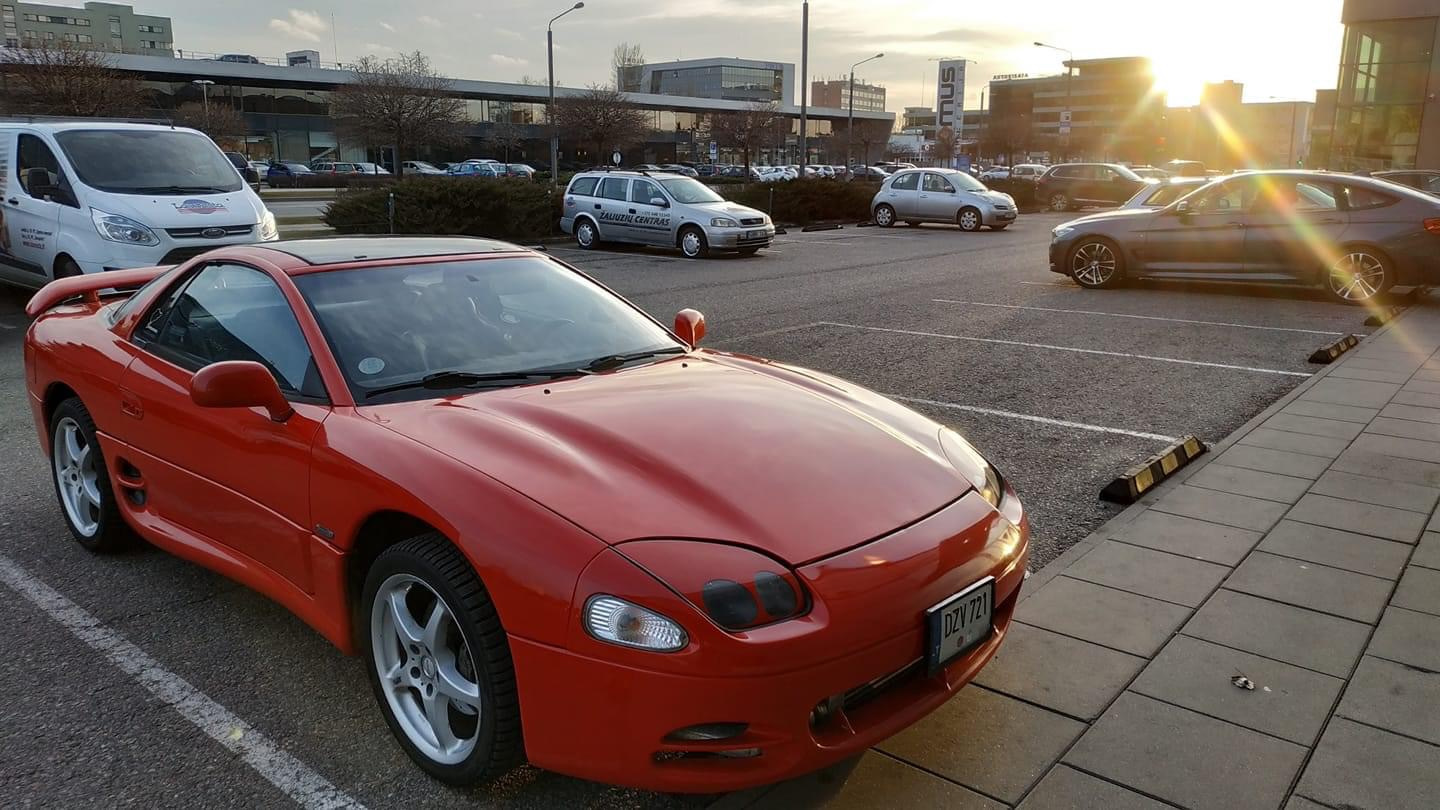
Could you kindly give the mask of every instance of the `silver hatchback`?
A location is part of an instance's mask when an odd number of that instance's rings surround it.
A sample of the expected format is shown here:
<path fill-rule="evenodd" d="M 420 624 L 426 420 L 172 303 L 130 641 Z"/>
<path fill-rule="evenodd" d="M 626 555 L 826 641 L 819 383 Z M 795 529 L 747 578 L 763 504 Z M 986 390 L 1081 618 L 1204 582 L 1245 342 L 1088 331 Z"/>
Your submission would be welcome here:
<path fill-rule="evenodd" d="M 564 233 L 573 235 L 579 248 L 591 250 L 603 242 L 624 242 L 679 248 L 686 257 L 698 258 L 713 252 L 735 252 L 748 256 L 771 244 L 776 230 L 766 213 L 730 202 L 695 179 L 671 173 L 618 171 L 595 171 L 576 174 L 565 191 L 560 226 Z"/>
<path fill-rule="evenodd" d="M 1017 219 L 1016 201 L 1008 194 L 991 190 L 967 173 L 952 169 L 929 168 L 901 170 L 887 179 L 871 201 L 873 220 L 882 227 L 890 227 L 902 220 L 913 226 L 923 222 L 931 222 L 957 224 L 962 231 L 978 231 L 982 226 L 1001 231 Z"/>

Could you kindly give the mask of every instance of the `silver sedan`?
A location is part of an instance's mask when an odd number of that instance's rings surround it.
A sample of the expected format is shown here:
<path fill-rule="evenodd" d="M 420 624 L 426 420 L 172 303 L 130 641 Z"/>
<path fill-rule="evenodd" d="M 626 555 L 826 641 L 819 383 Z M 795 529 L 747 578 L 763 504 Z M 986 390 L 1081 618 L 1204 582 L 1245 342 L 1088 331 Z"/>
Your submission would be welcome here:
<path fill-rule="evenodd" d="M 913 226 L 923 222 L 931 222 L 957 224 L 963 231 L 978 231 L 982 226 L 1001 231 L 1017 218 L 1017 205 L 1011 195 L 991 190 L 968 174 L 953 169 L 927 168 L 902 170 L 887 178 L 871 202 L 872 214 L 877 225 L 889 228 L 901 220 Z"/>

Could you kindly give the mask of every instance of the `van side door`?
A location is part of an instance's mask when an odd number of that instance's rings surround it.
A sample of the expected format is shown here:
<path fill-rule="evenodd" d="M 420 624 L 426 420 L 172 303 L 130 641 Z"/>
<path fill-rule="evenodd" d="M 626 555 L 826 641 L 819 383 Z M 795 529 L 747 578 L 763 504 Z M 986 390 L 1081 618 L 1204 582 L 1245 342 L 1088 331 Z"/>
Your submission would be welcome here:
<path fill-rule="evenodd" d="M 61 205 L 55 198 L 69 194 L 69 183 L 63 179 L 59 163 L 53 151 L 38 135 L 23 131 L 14 131 L 3 136 L 4 166 L 3 196 L 0 200 L 0 270 L 8 278 L 30 286 L 42 285 L 51 278 Z M 52 186 L 57 189 L 53 196 L 43 189 L 30 187 L 30 169 L 43 169 L 48 173 Z"/>

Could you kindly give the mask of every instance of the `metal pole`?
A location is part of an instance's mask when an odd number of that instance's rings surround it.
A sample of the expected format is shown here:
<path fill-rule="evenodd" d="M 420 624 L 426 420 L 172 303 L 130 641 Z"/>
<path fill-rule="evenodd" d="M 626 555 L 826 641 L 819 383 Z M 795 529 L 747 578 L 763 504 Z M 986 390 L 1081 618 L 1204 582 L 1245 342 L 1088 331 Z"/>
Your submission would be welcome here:
<path fill-rule="evenodd" d="M 807 162 L 808 98 L 808 15 L 809 7 L 808 0 L 802 3 L 802 37 L 800 122 L 799 129 L 798 144 L 800 153 L 799 160 L 800 169 L 798 179 L 804 179 Z"/>
<path fill-rule="evenodd" d="M 1071 119 L 1067 124 L 1067 133 L 1065 137 L 1065 141 L 1066 159 L 1068 160 L 1070 156 L 1074 125 L 1072 105 L 1073 63 L 1073 53 L 1067 61 L 1066 106 L 1066 111 Z"/>
<path fill-rule="evenodd" d="M 852 165 L 853 122 L 854 100 L 854 68 L 852 68 L 849 75 L 849 98 L 847 122 L 847 142 L 846 163 L 847 167 Z"/>
<path fill-rule="evenodd" d="M 554 118 L 555 102 L 555 86 L 553 64 L 553 31 L 547 24 L 547 58 L 549 95 L 546 113 L 551 132 L 550 143 L 550 168 L 552 189 L 558 189 L 558 128 Z"/>

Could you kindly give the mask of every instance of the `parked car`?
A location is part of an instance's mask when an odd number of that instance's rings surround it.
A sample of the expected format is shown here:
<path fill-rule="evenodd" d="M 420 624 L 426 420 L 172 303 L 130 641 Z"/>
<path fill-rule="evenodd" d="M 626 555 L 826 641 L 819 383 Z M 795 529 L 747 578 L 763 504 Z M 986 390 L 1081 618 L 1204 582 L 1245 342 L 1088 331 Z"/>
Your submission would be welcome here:
<path fill-rule="evenodd" d="M 447 171 L 448 175 L 454 177 L 466 177 L 497 178 L 507 176 L 502 164 L 487 162 L 475 162 L 467 161 L 465 162 L 451 165 Z"/>
<path fill-rule="evenodd" d="M 1169 180 L 1172 176 L 1169 171 L 1151 166 L 1131 166 L 1131 171 L 1138 175 L 1143 179 L 1151 179 L 1159 181 Z"/>
<path fill-rule="evenodd" d="M 1005 180 L 1009 179 L 1010 173 L 1010 168 L 1005 166 L 992 166 L 981 171 L 978 179 L 982 181 L 992 181 Z"/>
<path fill-rule="evenodd" d="M 695 179 L 673 174 L 646 175 L 625 171 L 579 173 L 572 179 L 564 195 L 560 227 L 565 234 L 573 234 L 580 249 L 593 249 L 604 241 L 627 242 L 679 248 L 687 258 L 700 258 L 712 252 L 734 252 L 749 256 L 770 245 L 776 231 L 767 214 L 728 201 Z"/>
<path fill-rule="evenodd" d="M 850 179 L 851 174 L 847 167 L 840 165 L 832 165 L 831 168 L 836 178 L 846 180 Z"/>
<path fill-rule="evenodd" d="M 1048 167 L 1040 164 L 1018 164 L 1010 168 L 1008 180 L 1024 180 L 1034 183 L 1047 171 Z"/>
<path fill-rule="evenodd" d="M 1132 209 L 1094 214 L 1059 225 L 1052 231 L 1050 270 L 1073 277 L 1083 287 L 1112 287 L 1129 278 L 1158 277 L 1235 281 L 1289 282 L 1321 286 L 1336 302 L 1367 303 L 1384 294 L 1392 285 L 1440 284 L 1440 200 L 1417 190 L 1382 180 L 1323 172 L 1268 171 L 1241 174 L 1211 182 L 1163 209 Z"/>
<path fill-rule="evenodd" d="M 533 179 L 537 170 L 527 164 L 515 163 L 513 164 L 501 164 L 504 168 L 506 176 L 523 179 Z"/>
<path fill-rule="evenodd" d="M 425 161 L 410 160 L 402 162 L 404 173 L 418 175 L 429 175 L 433 176 L 446 174 L 444 170 L 435 165 Z"/>
<path fill-rule="evenodd" d="M 266 175 L 266 183 L 272 187 L 297 187 L 299 183 L 299 178 L 312 176 L 316 173 L 302 163 L 278 162 L 272 162 Z"/>
<path fill-rule="evenodd" d="M 314 173 L 318 174 L 333 175 L 358 175 L 360 171 L 357 164 L 348 162 L 319 161 L 311 163 L 311 167 Z"/>
<path fill-rule="evenodd" d="M 247 165 L 256 172 L 257 182 L 263 181 L 267 178 L 269 169 L 269 163 L 265 161 L 255 160 L 248 160 Z"/>
<path fill-rule="evenodd" d="M 1218 175 L 1218 171 L 1208 169 L 1205 164 L 1199 161 L 1174 159 L 1164 164 L 1163 169 L 1172 176 L 1204 177 Z"/>
<path fill-rule="evenodd" d="M 232 151 L 225 151 L 224 155 L 244 180 L 251 185 L 258 185 L 261 180 L 261 176 L 244 154 Z"/>
<path fill-rule="evenodd" d="M 375 163 L 367 162 L 358 162 L 353 164 L 356 168 L 356 172 L 363 175 L 390 175 L 391 173 L 388 169 Z"/>
<path fill-rule="evenodd" d="M 275 217 L 212 140 L 194 129 L 156 125 L 88 121 L 63 123 L 0 122 L 0 282 L 35 288 L 53 280 L 86 274 L 108 277 L 119 269 L 177 263 L 221 245 L 277 240 Z"/>
<path fill-rule="evenodd" d="M 1440 196 L 1440 171 L 1430 170 L 1391 170 L 1370 173 L 1370 176 L 1415 188 L 1428 193 Z"/>
<path fill-rule="evenodd" d="M 1136 194 L 1119 207 L 1123 208 L 1163 208 L 1212 181 L 1212 178 L 1182 176 L 1144 185 Z"/>
<path fill-rule="evenodd" d="M 956 223 L 964 231 L 977 231 L 983 226 L 999 231 L 1007 227 L 1017 218 L 1017 206 L 1010 195 L 990 190 L 969 174 L 953 169 L 930 168 L 923 170 L 902 170 L 885 180 L 872 200 L 871 209 L 874 220 L 880 227 L 891 227 L 901 220 L 914 227 L 923 222 Z"/>
<path fill-rule="evenodd" d="M 699 176 L 699 172 L 694 168 L 678 164 L 666 164 L 661 167 L 664 171 L 694 178 Z"/>
<path fill-rule="evenodd" d="M 362 663 L 381 716 L 402 749 L 422 771 L 455 786 L 497 779 L 524 761 L 577 777 L 658 791 L 733 791 L 800 776 L 857 754 L 924 718 L 961 691 L 1003 644 L 1027 573 L 1029 528 L 1024 508 L 1000 472 L 958 433 L 890 399 L 830 375 L 734 353 L 700 349 L 707 323 L 697 310 L 681 310 L 670 329 L 595 281 L 547 255 L 488 239 L 302 239 L 271 247 L 220 250 L 172 269 L 146 268 L 65 280 L 30 300 L 23 377 L 61 520 L 80 547 L 95 554 L 123 549 L 132 535 L 263 592 Z M 294 727 L 294 745 L 324 745 L 326 729 Z M 324 655 L 292 649 L 292 665 L 306 670 Z M 254 664 L 243 657 L 228 664 L 242 680 Z M 210 643 L 200 634 L 186 642 L 197 655 Z M 888 685 L 862 708 L 856 694 Z"/>
<path fill-rule="evenodd" d="M 712 177 L 717 175 L 719 167 L 714 164 L 701 164 L 695 168 L 698 177 Z"/>
<path fill-rule="evenodd" d="M 849 179 L 859 181 L 872 181 L 870 182 L 882 181 L 891 175 L 881 168 L 873 166 L 854 166 L 849 173 Z"/>
<path fill-rule="evenodd" d="M 261 60 L 253 55 L 245 54 L 223 54 L 210 61 L 245 64 L 262 64 Z"/>
<path fill-rule="evenodd" d="M 1102 163 L 1068 163 L 1053 165 L 1037 182 L 1036 197 L 1055 211 L 1072 211 L 1084 206 L 1112 206 L 1121 204 L 1132 197 L 1148 182 L 1123 165 Z"/>

